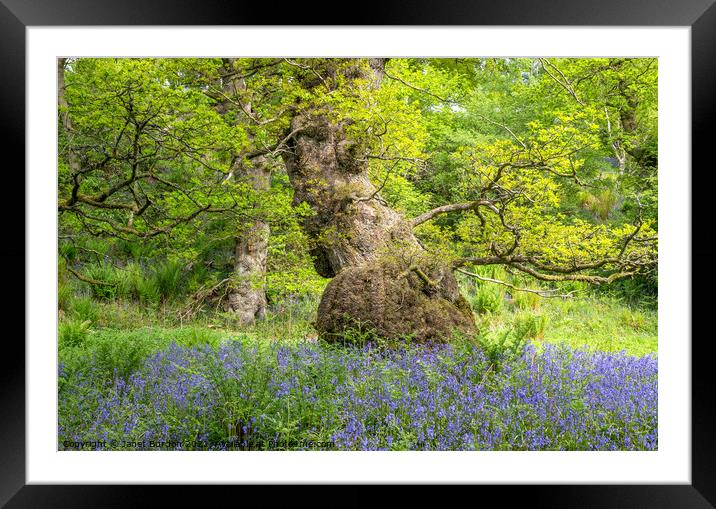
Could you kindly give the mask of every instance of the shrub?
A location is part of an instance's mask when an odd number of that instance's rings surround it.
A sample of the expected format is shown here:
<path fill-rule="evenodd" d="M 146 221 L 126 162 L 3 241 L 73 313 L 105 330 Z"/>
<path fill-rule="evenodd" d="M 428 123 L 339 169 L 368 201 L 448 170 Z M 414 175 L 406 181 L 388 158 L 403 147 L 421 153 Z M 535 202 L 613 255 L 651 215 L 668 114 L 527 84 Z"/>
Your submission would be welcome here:
<path fill-rule="evenodd" d="M 625 326 L 635 330 L 644 330 L 648 328 L 649 321 L 644 313 L 638 310 L 626 308 L 619 311 L 619 322 Z"/>
<path fill-rule="evenodd" d="M 539 309 L 541 303 L 542 297 L 536 293 L 521 291 L 515 292 L 513 300 L 515 307 L 524 310 L 528 309 L 535 310 Z"/>
<path fill-rule="evenodd" d="M 280 304 L 286 301 L 295 301 L 304 299 L 319 298 L 323 292 L 329 280 L 318 275 L 312 267 L 300 267 L 291 267 L 290 270 L 277 270 L 271 271 L 267 274 L 266 283 L 266 288 L 267 298 L 270 303 L 276 304 Z"/>
<path fill-rule="evenodd" d="M 72 299 L 69 305 L 69 311 L 76 320 L 89 322 L 92 324 L 96 323 L 99 315 L 99 308 L 96 302 L 94 302 L 89 296 L 83 296 Z"/>
<path fill-rule="evenodd" d="M 189 294 L 193 294 L 202 288 L 211 278 L 210 270 L 205 263 L 194 263 L 188 275 L 186 285 L 186 290 Z"/>
<path fill-rule="evenodd" d="M 135 300 L 145 305 L 157 305 L 161 302 L 174 298 L 180 294 L 182 271 L 182 265 L 176 262 L 164 262 L 155 267 L 148 276 L 140 265 L 135 262 L 129 262 L 125 267 L 116 267 L 108 263 L 90 264 L 85 269 L 85 275 L 103 284 L 90 284 L 91 293 L 93 297 L 103 300 L 114 300 L 122 298 Z"/>
<path fill-rule="evenodd" d="M 184 347 L 199 347 L 203 345 L 209 345 L 216 348 L 224 338 L 225 340 L 226 334 L 220 331 L 208 329 L 198 326 L 190 326 L 173 330 L 171 336 L 171 340 Z"/>
<path fill-rule="evenodd" d="M 88 320 L 71 319 L 60 322 L 58 329 L 58 346 L 60 350 L 69 347 L 77 347 L 83 345 L 90 333 L 91 322 Z"/>
<path fill-rule="evenodd" d="M 67 311 L 69 308 L 74 291 L 73 287 L 68 278 L 68 274 L 66 268 L 66 261 L 64 258 L 60 257 L 58 261 L 58 306 L 60 310 Z"/>
<path fill-rule="evenodd" d="M 167 260 L 155 266 L 152 274 L 152 278 L 158 294 L 162 301 L 170 300 L 176 298 L 181 292 L 181 283 L 183 270 L 183 266 L 180 262 Z"/>
<path fill-rule="evenodd" d="M 64 311 L 68 311 L 71 303 L 74 292 L 73 288 L 67 283 L 60 282 L 58 285 L 58 309 Z"/>
<path fill-rule="evenodd" d="M 619 200 L 619 195 L 613 188 L 605 188 L 594 194 L 584 191 L 579 192 L 577 196 L 579 205 L 584 209 L 589 211 L 594 217 L 602 221 L 606 221 L 610 216 L 612 212 L 616 207 Z"/>
<path fill-rule="evenodd" d="M 611 296 L 631 305 L 637 305 L 643 308 L 652 309 L 657 309 L 658 305 L 658 278 L 655 273 L 646 275 L 638 274 L 632 277 L 616 281 L 610 284 L 594 288 L 594 293 Z"/>
<path fill-rule="evenodd" d="M 72 261 L 76 259 L 78 252 L 78 250 L 74 243 L 68 242 L 60 242 L 58 249 L 60 256 L 60 260 L 66 259 L 67 260 Z"/>
<path fill-rule="evenodd" d="M 545 330 L 547 325 L 548 319 L 546 315 L 540 315 L 528 313 L 521 313 L 516 315 L 514 321 L 514 332 L 517 338 L 535 339 L 540 340 L 544 338 Z"/>
<path fill-rule="evenodd" d="M 84 272 L 87 277 L 102 283 L 100 284 L 90 284 L 90 290 L 92 295 L 96 298 L 104 300 L 115 300 L 122 292 L 126 292 L 127 282 L 124 274 L 110 263 L 103 262 L 98 264 L 90 264 L 85 267 Z"/>
<path fill-rule="evenodd" d="M 154 278 L 147 278 L 140 274 L 135 277 L 133 284 L 135 297 L 141 303 L 147 305 L 154 305 L 158 304 L 161 298 L 161 293 Z"/>
<path fill-rule="evenodd" d="M 484 334 L 479 337 L 478 342 L 486 357 L 492 365 L 497 367 L 498 369 L 504 364 L 512 361 L 522 353 L 528 339 L 524 336 L 516 336 L 511 329 L 507 329 L 495 334 Z"/>
<path fill-rule="evenodd" d="M 133 261 L 130 261 L 123 267 L 115 269 L 116 273 L 115 278 L 123 283 L 119 286 L 121 291 L 118 295 L 122 297 L 134 299 L 138 298 L 136 289 L 138 280 L 142 279 L 144 275 L 141 265 Z"/>
<path fill-rule="evenodd" d="M 117 253 L 123 258 L 131 258 L 137 261 L 150 255 L 153 249 L 149 243 L 138 241 L 127 241 L 122 239 L 118 239 L 114 246 Z"/>
<path fill-rule="evenodd" d="M 80 322 L 76 320 L 70 320 L 60 326 L 60 334 L 76 334 L 61 341 L 60 361 L 64 363 L 67 372 L 86 371 L 91 365 L 96 372 L 96 376 L 105 382 L 111 381 L 115 376 L 128 377 L 141 366 L 150 355 L 165 348 L 172 343 L 189 348 L 196 348 L 206 346 L 217 347 L 225 337 L 225 333 L 197 327 L 186 327 L 181 329 L 169 330 L 158 328 L 144 328 L 132 330 L 99 329 L 89 334 L 89 322 Z"/>
<path fill-rule="evenodd" d="M 96 368 L 104 380 L 111 380 L 114 376 L 128 377 L 141 366 L 142 362 L 148 357 L 152 350 L 152 343 L 145 341 L 141 336 L 135 335 L 121 334 L 123 335 L 114 335 L 110 338 L 103 336 L 93 338 L 92 352 Z"/>
<path fill-rule="evenodd" d="M 338 344 L 362 347 L 369 343 L 378 341 L 382 342 L 387 341 L 377 335 L 375 329 L 369 324 L 362 323 L 358 320 L 352 320 L 353 325 L 343 331 L 337 341 L 332 341 Z"/>
<path fill-rule="evenodd" d="M 490 312 L 491 313 L 497 313 L 502 308 L 505 294 L 503 289 L 497 285 L 494 284 L 484 283 L 477 288 L 476 292 L 468 297 L 468 300 L 475 311 L 481 314 Z"/>

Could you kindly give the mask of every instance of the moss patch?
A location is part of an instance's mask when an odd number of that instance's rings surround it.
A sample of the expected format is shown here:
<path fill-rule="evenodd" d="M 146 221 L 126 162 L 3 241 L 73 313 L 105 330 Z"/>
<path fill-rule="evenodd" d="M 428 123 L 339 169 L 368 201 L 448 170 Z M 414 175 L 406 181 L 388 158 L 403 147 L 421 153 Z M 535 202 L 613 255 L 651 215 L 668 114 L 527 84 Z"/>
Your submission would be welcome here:
<path fill-rule="evenodd" d="M 368 331 L 372 336 L 389 339 L 411 338 L 415 342 L 438 341 L 447 341 L 457 332 L 464 334 L 472 334 L 476 332 L 473 315 L 467 302 L 460 294 L 454 277 L 447 267 L 440 267 L 432 270 L 428 275 L 435 285 L 426 285 L 424 280 L 414 270 L 407 270 L 399 265 L 381 261 L 343 269 L 328 285 L 319 306 L 316 327 L 321 338 L 330 341 L 343 341 L 349 336 L 346 332 L 355 330 Z"/>

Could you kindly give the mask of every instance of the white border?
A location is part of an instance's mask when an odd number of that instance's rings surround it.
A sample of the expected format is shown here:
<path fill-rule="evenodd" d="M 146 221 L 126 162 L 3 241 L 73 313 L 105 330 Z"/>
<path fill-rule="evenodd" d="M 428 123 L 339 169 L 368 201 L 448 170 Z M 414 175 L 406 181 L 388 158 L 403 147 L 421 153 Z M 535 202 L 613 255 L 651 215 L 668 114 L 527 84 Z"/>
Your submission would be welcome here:
<path fill-rule="evenodd" d="M 27 281 L 27 483 L 156 483 L 331 482 L 624 483 L 690 483 L 690 353 L 691 345 L 690 318 L 690 28 L 546 28 L 456 27 L 444 28 L 240 28 L 236 27 L 158 28 L 61 28 L 27 27 Z M 60 56 L 655 56 L 659 58 L 659 217 L 660 221 L 659 326 L 659 450 L 655 452 L 410 452 L 406 453 L 264 452 L 210 453 L 200 452 L 57 452 L 56 408 L 56 59 Z"/>

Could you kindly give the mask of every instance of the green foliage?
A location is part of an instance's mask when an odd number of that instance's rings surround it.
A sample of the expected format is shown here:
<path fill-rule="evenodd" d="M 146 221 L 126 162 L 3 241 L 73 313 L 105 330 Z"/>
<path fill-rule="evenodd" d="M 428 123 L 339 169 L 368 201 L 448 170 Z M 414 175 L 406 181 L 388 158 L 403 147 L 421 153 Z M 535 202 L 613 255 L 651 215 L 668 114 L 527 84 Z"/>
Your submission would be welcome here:
<path fill-rule="evenodd" d="M 141 328 L 130 330 L 102 329 L 91 330 L 89 321 L 68 320 L 60 323 L 59 359 L 66 371 L 71 372 L 86 369 L 91 365 L 98 371 L 99 378 L 110 382 L 115 376 L 128 377 L 152 354 L 166 348 L 172 343 L 188 347 L 207 345 L 217 347 L 221 339 L 225 337 L 222 333 L 196 325 L 175 329 L 151 328 Z"/>
<path fill-rule="evenodd" d="M 286 302 L 291 302 L 309 296 L 320 296 L 328 281 L 328 280 L 317 275 L 312 267 L 300 266 L 292 271 L 273 271 L 268 274 L 267 293 L 267 297 L 270 302 L 280 304 Z"/>
<path fill-rule="evenodd" d="M 576 281 L 562 282 L 549 287 L 538 285 L 526 278 L 511 274 L 497 266 L 475 268 L 474 272 L 481 276 L 500 280 L 514 286 L 542 291 L 553 290 L 554 297 L 548 298 L 489 282 L 480 282 L 465 276 L 459 278 L 461 289 L 476 313 L 477 328 L 479 332 L 478 342 L 498 353 L 511 345 L 531 341 L 538 344 L 551 343 L 565 343 L 573 347 L 615 351 L 625 350 L 634 356 L 656 351 L 657 345 L 657 312 L 647 301 L 638 306 L 624 297 L 617 288 L 610 290 Z M 480 312 L 479 302 L 482 294 L 495 301 L 498 294 L 504 294 L 500 304 L 485 312 Z M 565 298 L 558 295 L 571 295 Z"/>
<path fill-rule="evenodd" d="M 67 311 L 75 291 L 75 290 L 71 284 L 68 273 L 66 269 L 66 262 L 65 258 L 61 257 L 58 260 L 58 309 L 61 311 Z"/>
<path fill-rule="evenodd" d="M 153 277 L 158 294 L 162 300 L 175 298 L 180 294 L 183 270 L 183 265 L 177 261 L 167 260 L 155 266 L 153 270 Z"/>
<path fill-rule="evenodd" d="M 543 315 L 528 313 L 521 313 L 514 316 L 514 332 L 517 338 L 524 338 L 532 340 L 543 340 L 548 321 L 547 315 Z"/>
<path fill-rule="evenodd" d="M 153 253 L 154 249 L 151 243 L 146 242 L 118 239 L 114 245 L 116 251 L 118 256 L 124 258 L 128 258 L 138 262 L 143 259 L 150 257 Z"/>
<path fill-rule="evenodd" d="M 66 242 L 60 242 L 58 248 L 60 259 L 70 261 L 74 261 L 78 254 L 78 250 L 76 245 L 72 243 Z"/>
<path fill-rule="evenodd" d="M 517 342 L 532 341 L 537 343 L 566 344 L 573 347 L 615 352 L 624 350 L 633 355 L 643 355 L 657 350 L 658 342 L 656 313 L 647 309 L 633 309 L 603 298 L 591 298 L 587 299 L 545 299 L 538 313 L 523 311 L 516 313 L 504 311 L 498 314 L 483 315 L 478 318 L 479 342 L 491 345 L 504 341 L 507 346 Z"/>
<path fill-rule="evenodd" d="M 645 307 L 651 310 L 656 310 L 658 306 L 658 278 L 656 272 L 640 275 L 633 278 L 617 281 L 607 286 L 595 288 L 595 292 L 600 295 L 604 295 L 621 301 L 631 306 L 636 306 Z"/>
<path fill-rule="evenodd" d="M 513 335 L 511 329 L 507 329 L 494 334 L 481 333 L 478 338 L 478 343 L 485 353 L 488 360 L 498 369 L 503 365 L 508 363 L 518 357 L 521 353 L 525 344 L 529 339 L 525 336 Z"/>
<path fill-rule="evenodd" d="M 646 313 L 642 311 L 629 308 L 624 308 L 619 313 L 619 320 L 620 324 L 637 332 L 649 330 L 652 326 Z"/>
<path fill-rule="evenodd" d="M 266 286 L 266 293 L 268 301 L 279 308 L 286 302 L 289 306 L 293 303 L 307 299 L 317 299 L 322 293 L 329 280 L 318 275 L 313 266 L 313 262 L 308 251 L 308 242 L 298 223 L 294 220 L 283 225 L 282 229 L 273 231 L 268 245 L 268 266 Z"/>
<path fill-rule="evenodd" d="M 539 309 L 542 303 L 543 298 L 538 294 L 532 292 L 516 291 L 513 296 L 513 302 L 516 308 L 523 310 L 535 310 Z"/>
<path fill-rule="evenodd" d="M 91 294 L 97 299 L 112 300 L 124 295 L 128 295 L 130 281 L 126 272 L 104 261 L 98 264 L 92 264 L 86 267 L 84 272 L 87 277 L 100 283 L 101 284 L 90 284 Z"/>
<path fill-rule="evenodd" d="M 67 309 L 69 312 L 70 316 L 77 320 L 93 324 L 97 322 L 101 311 L 99 306 L 90 296 L 82 296 L 71 299 Z"/>
<path fill-rule="evenodd" d="M 88 232 L 99 238 L 120 237 L 114 244 L 116 254 L 138 260 L 152 253 L 163 234 L 174 232 L 176 241 L 180 244 L 192 234 L 192 229 L 208 209 L 229 211 L 238 204 L 244 184 L 230 182 L 222 183 L 233 155 L 244 148 L 246 133 L 239 125 L 225 122 L 214 106 L 214 101 L 187 77 L 193 74 L 216 69 L 217 61 L 189 59 L 103 59 L 82 58 L 67 60 L 64 76 L 66 84 L 62 91 L 69 106 L 59 117 L 70 119 L 72 134 L 63 123 L 60 129 L 59 199 L 61 214 L 60 228 L 69 238 Z"/>
<path fill-rule="evenodd" d="M 69 347 L 79 347 L 84 344 L 91 332 L 91 323 L 89 320 L 72 319 L 59 323 L 58 338 L 58 342 L 60 350 Z"/>
<path fill-rule="evenodd" d="M 94 298 L 101 300 L 132 299 L 149 306 L 154 306 L 169 300 L 175 299 L 183 294 L 183 266 L 179 261 L 158 261 L 148 269 L 144 269 L 134 261 L 128 263 L 123 267 L 114 266 L 106 262 L 88 264 L 84 269 L 85 276 L 97 283 L 89 283 L 91 294 Z"/>
<path fill-rule="evenodd" d="M 503 290 L 499 286 L 483 284 L 478 288 L 476 292 L 468 297 L 468 300 L 475 311 L 479 313 L 495 313 L 501 310 L 504 302 L 505 294 Z"/>
<path fill-rule="evenodd" d="M 70 284 L 64 283 L 60 283 L 58 287 L 58 309 L 61 311 L 66 311 L 68 308 L 74 294 L 74 290 Z"/>
<path fill-rule="evenodd" d="M 158 304 L 162 296 L 162 294 L 157 282 L 157 278 L 145 277 L 140 273 L 134 273 L 131 282 L 131 295 L 141 303 L 150 306 Z"/>
<path fill-rule="evenodd" d="M 87 345 L 83 354 L 89 354 L 94 361 L 97 370 L 101 373 L 100 378 L 109 381 L 115 376 L 128 377 L 138 368 L 151 352 L 156 343 L 153 339 L 138 332 L 126 332 L 120 335 L 103 332 L 93 335 L 93 341 Z"/>
<path fill-rule="evenodd" d="M 579 204 L 584 209 L 589 211 L 598 219 L 602 221 L 607 221 L 613 212 L 618 202 L 619 198 L 615 190 L 611 188 L 606 188 L 595 194 L 583 191 L 578 194 Z"/>
<path fill-rule="evenodd" d="M 272 147 L 286 135 L 294 109 L 315 108 L 336 120 L 345 120 L 350 139 L 367 152 L 368 175 L 384 201 L 409 219 L 443 204 L 495 199 L 501 216 L 488 206 L 440 215 L 416 228 L 421 243 L 440 260 L 508 252 L 565 268 L 615 255 L 641 218 L 640 239 L 657 236 L 658 135 L 657 63 L 655 59 L 563 58 L 389 59 L 380 88 L 349 84 L 343 71 L 366 72 L 367 61 L 339 59 L 69 59 L 65 71 L 67 110 L 73 132 L 60 125 L 58 175 L 60 204 L 69 207 L 59 212 L 61 262 L 101 285 L 81 282 L 59 265 L 58 305 L 65 318 L 97 328 L 139 325 L 182 327 L 183 308 L 196 293 L 233 276 L 235 236 L 258 218 L 271 226 L 266 273 L 256 284 L 265 284 L 269 308 L 265 318 L 249 328 L 240 327 L 232 316 L 204 307 L 199 314 L 205 325 L 241 330 L 255 337 L 296 340 L 314 334 L 311 323 L 327 280 L 317 275 L 310 254 L 311 244 L 301 227 L 314 213 L 305 205 L 293 207 L 293 189 L 278 149 L 265 157 L 271 173 L 266 189 L 255 190 L 249 178 L 228 171 L 254 165 L 250 153 Z M 585 300 L 548 299 L 490 282 L 463 283 L 481 330 L 548 341 L 603 342 L 606 349 L 624 343 L 637 350 L 655 345 L 654 312 L 657 300 L 656 269 L 591 290 L 582 282 L 547 283 L 490 265 L 469 270 L 522 288 L 559 290 Z M 656 243 L 633 242 L 623 256 L 637 261 L 655 256 Z M 223 82 L 234 73 L 246 77 L 230 102 L 221 98 Z M 74 155 L 88 172 L 78 176 L 78 203 L 71 204 L 75 182 Z M 608 263 L 593 272 L 606 276 L 617 268 Z M 622 304 L 641 311 L 633 315 L 616 311 Z M 590 298 L 609 321 L 587 308 Z M 251 104 L 250 116 L 239 105 Z M 222 211 L 202 213 L 204 207 Z"/>

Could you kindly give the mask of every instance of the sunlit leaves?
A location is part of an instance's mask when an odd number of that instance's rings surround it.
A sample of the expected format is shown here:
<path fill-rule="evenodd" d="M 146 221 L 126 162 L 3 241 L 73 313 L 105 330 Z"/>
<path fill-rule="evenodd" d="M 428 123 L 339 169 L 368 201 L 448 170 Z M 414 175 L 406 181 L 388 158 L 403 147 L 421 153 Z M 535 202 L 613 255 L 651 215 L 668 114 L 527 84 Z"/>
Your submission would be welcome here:
<path fill-rule="evenodd" d="M 59 128 L 59 203 L 68 203 L 78 195 L 96 200 L 117 186 L 121 186 L 102 202 L 119 208 L 99 208 L 78 200 L 73 212 L 61 214 L 61 228 L 104 236 L 145 235 L 177 225 L 163 242 L 190 257 L 199 254 L 206 235 L 224 243 L 254 219 L 270 221 L 278 238 L 289 236 L 294 244 L 275 244 L 307 248 L 307 240 L 295 233 L 309 210 L 291 207 L 292 192 L 280 156 L 291 147 L 279 143 L 289 134 L 293 115 L 308 109 L 343 126 L 381 199 L 410 219 L 444 204 L 486 200 L 494 205 L 442 215 L 416 231 L 431 250 L 448 250 L 453 257 L 508 252 L 566 266 L 620 253 L 624 242 L 639 224 L 638 239 L 656 237 L 658 140 L 657 133 L 657 63 L 656 59 L 602 58 L 570 58 L 388 59 L 383 76 L 373 73 L 367 59 L 251 58 L 111 59 L 68 59 L 66 71 L 66 97 L 71 129 Z M 274 173 L 269 189 L 257 193 L 246 180 L 228 175 L 236 161 L 249 168 L 256 153 L 264 153 Z M 624 259 L 645 260 L 656 255 L 655 243 L 635 241 L 623 252 Z M 275 269 L 277 273 L 302 272 L 311 262 L 303 256 Z M 225 210 L 216 219 L 199 215 L 178 223 L 203 207 Z M 83 174 L 70 164 L 71 154 L 77 154 Z M 294 284 L 288 276 L 279 279 L 286 288 Z"/>

